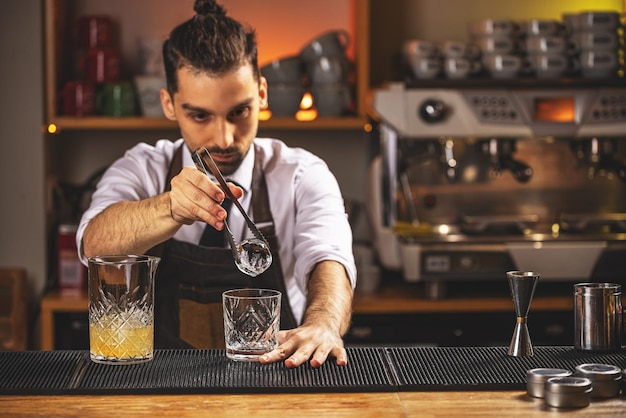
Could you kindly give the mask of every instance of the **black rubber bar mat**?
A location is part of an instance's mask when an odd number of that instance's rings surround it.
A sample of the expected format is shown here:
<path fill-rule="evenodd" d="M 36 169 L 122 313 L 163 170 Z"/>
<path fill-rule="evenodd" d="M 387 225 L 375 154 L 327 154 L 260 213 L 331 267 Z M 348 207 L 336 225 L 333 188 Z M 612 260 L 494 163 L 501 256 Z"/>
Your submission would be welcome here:
<path fill-rule="evenodd" d="M 535 368 L 561 368 L 574 372 L 577 365 L 587 363 L 597 363 L 610 364 L 626 369 L 626 351 L 606 353 L 580 351 L 569 347 L 534 347 L 534 355 L 527 357 L 512 357 L 507 355 L 508 347 L 421 347 L 419 348 L 403 348 L 385 349 L 390 362 L 397 373 L 399 391 L 469 390 L 526 390 L 526 371 Z"/>
<path fill-rule="evenodd" d="M 0 394 L 104 394 L 161 393 L 175 394 L 190 393 L 239 393 L 372 392 L 394 391 L 395 387 L 389 384 L 392 374 L 388 369 L 383 350 L 371 348 L 350 350 L 348 366 L 337 366 L 332 358 L 319 368 L 313 368 L 306 364 L 294 369 L 287 369 L 282 362 L 268 365 L 252 362 L 236 362 L 226 358 L 224 350 L 156 350 L 154 358 L 151 362 L 133 365 L 109 365 L 92 363 L 87 351 L 0 352 Z"/>
<path fill-rule="evenodd" d="M 605 354 L 580 352 L 568 347 L 536 347 L 534 357 L 508 357 L 504 347 L 475 347 L 453 348 L 437 347 L 391 348 L 348 348 L 349 361 L 346 367 L 337 366 L 332 359 L 316 370 L 307 364 L 294 369 L 288 369 L 281 363 L 262 365 L 258 363 L 234 362 L 225 357 L 224 350 L 157 350 L 152 362 L 134 365 L 107 365 L 92 363 L 87 351 L 48 351 L 0 352 L 0 395 L 92 394 L 185 393 L 285 393 L 352 392 L 426 391 L 435 390 L 517 390 L 525 388 L 526 370 L 538 367 L 556 367 L 574 370 L 576 365 L 584 363 L 604 363 L 626 368 L 626 351 Z"/>

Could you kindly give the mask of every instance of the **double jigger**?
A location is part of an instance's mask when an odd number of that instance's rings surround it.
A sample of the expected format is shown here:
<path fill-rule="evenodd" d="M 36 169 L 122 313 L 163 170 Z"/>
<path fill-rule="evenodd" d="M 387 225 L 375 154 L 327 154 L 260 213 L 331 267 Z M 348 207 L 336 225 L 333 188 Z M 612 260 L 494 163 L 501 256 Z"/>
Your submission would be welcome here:
<path fill-rule="evenodd" d="M 527 325 L 527 317 L 537 282 L 540 276 L 538 273 L 532 272 L 514 271 L 510 271 L 506 273 L 509 284 L 517 318 L 513 335 L 508 352 L 508 356 L 533 356 L 533 349 Z"/>

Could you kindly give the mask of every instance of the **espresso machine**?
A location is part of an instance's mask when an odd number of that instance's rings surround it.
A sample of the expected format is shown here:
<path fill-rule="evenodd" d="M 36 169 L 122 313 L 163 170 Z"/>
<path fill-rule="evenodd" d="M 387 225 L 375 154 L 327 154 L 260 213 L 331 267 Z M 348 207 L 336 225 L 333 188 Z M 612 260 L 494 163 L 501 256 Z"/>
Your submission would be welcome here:
<path fill-rule="evenodd" d="M 597 80 L 520 80 L 436 80 L 390 83 L 373 91 L 371 106 L 380 127 L 380 154 L 372 163 L 369 180 L 369 216 L 373 232 L 373 242 L 383 268 L 400 271 L 405 282 L 424 282 L 427 298 L 445 297 L 447 286 L 459 282 L 471 283 L 503 279 L 507 270 L 539 271 L 542 282 L 623 281 L 626 255 L 626 84 L 623 79 Z"/>

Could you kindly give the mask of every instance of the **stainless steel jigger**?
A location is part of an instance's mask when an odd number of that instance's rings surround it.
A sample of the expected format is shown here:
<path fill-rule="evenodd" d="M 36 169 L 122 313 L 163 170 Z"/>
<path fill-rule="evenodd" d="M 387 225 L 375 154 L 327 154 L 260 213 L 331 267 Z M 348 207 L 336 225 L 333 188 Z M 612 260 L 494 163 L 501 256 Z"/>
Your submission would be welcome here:
<path fill-rule="evenodd" d="M 510 271 L 506 273 L 509 284 L 517 318 L 516 324 L 508 352 L 508 356 L 533 356 L 533 350 L 527 326 L 527 317 L 530 305 L 532 300 L 536 285 L 540 275 L 534 272 Z"/>

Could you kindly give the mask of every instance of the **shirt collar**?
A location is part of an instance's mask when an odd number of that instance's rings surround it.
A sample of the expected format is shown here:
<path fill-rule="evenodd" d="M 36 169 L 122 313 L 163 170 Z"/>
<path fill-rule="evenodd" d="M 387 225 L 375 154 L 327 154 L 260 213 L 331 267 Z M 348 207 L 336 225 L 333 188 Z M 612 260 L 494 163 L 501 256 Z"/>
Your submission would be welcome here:
<path fill-rule="evenodd" d="M 231 181 L 237 183 L 245 192 L 249 192 L 251 188 L 253 170 L 254 166 L 255 156 L 254 143 L 252 143 L 248 152 L 247 153 L 238 169 L 232 175 L 225 176 L 227 181 Z M 191 156 L 191 151 L 185 146 L 183 151 L 183 166 L 195 166 Z M 211 174 L 210 176 L 212 180 L 217 181 Z"/>

